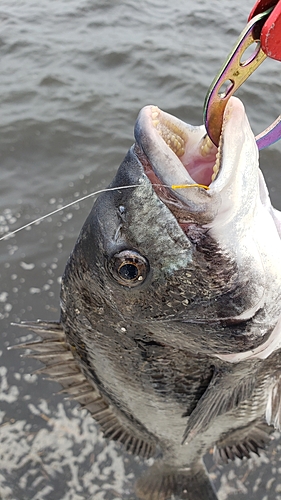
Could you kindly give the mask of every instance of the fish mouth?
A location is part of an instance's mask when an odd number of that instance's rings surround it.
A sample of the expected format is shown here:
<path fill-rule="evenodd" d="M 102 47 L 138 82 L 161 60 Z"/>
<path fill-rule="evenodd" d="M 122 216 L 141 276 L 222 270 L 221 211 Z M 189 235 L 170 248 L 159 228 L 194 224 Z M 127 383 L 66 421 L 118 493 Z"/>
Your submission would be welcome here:
<path fill-rule="evenodd" d="M 227 185 L 234 182 L 237 175 L 237 167 L 243 143 L 245 139 L 244 130 L 249 127 L 243 104 L 236 97 L 231 97 L 227 104 L 224 112 L 222 128 L 218 148 L 213 144 L 207 134 L 204 125 L 198 126 L 192 126 L 152 105 L 144 107 L 140 112 L 135 126 L 136 152 L 144 167 L 145 173 L 153 184 L 160 184 L 168 189 L 169 195 L 177 198 L 187 204 L 189 209 L 194 212 L 206 211 L 206 203 L 220 194 Z M 181 186 L 193 186 L 193 189 L 177 188 Z"/>
<path fill-rule="evenodd" d="M 183 165 L 187 173 L 186 178 L 191 184 L 200 184 L 208 186 L 214 181 L 218 174 L 220 165 L 220 144 L 218 149 L 212 142 L 206 132 L 204 127 L 191 127 L 169 114 L 162 111 L 157 106 L 150 106 L 149 113 L 150 123 L 170 150 L 176 155 L 182 165 L 178 165 L 178 169 L 181 173 Z M 179 175 L 175 175 L 175 181 L 179 180 Z"/>

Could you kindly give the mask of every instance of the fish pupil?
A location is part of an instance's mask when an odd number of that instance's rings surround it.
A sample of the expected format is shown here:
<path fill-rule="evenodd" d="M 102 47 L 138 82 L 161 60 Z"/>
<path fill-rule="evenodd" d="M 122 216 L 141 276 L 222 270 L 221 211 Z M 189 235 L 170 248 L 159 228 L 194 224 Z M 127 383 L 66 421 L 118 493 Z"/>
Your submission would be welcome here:
<path fill-rule="evenodd" d="M 119 268 L 119 273 L 120 277 L 126 280 L 133 280 L 137 279 L 138 275 L 139 275 L 139 271 L 136 265 L 135 264 L 125 263 Z"/>

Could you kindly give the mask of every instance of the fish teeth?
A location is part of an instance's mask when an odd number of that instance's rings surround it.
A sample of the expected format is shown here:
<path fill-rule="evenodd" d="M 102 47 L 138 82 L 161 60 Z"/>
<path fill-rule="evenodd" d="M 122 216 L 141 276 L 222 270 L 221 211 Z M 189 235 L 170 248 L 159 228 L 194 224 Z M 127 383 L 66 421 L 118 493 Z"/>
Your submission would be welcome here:
<path fill-rule="evenodd" d="M 224 126 L 223 125 L 222 129 L 219 142 L 218 149 L 216 155 L 216 159 L 215 163 L 213 167 L 213 173 L 211 179 L 212 183 L 215 180 L 219 172 L 221 164 L 221 153 L 222 149 L 223 137 Z"/>
<path fill-rule="evenodd" d="M 161 115 L 159 108 L 153 106 L 151 113 L 152 124 L 157 130 L 160 135 L 173 152 L 179 157 L 183 156 L 185 149 L 185 144 L 187 140 L 184 133 L 177 124 L 172 123 L 170 120 Z"/>
<path fill-rule="evenodd" d="M 208 156 L 215 148 L 214 144 L 213 143 L 208 135 L 204 135 L 206 136 L 204 137 L 200 148 L 201 155 L 204 157 Z"/>
<path fill-rule="evenodd" d="M 152 120 L 152 123 L 155 128 L 157 128 L 157 126 L 160 122 L 158 118 L 159 118 L 160 110 L 155 106 L 153 107 L 152 108 L 151 116 Z"/>
<path fill-rule="evenodd" d="M 159 115 L 159 111 L 155 110 L 156 111 L 152 111 L 151 118 L 152 116 L 152 120 L 156 120 L 157 119 Z"/>
<path fill-rule="evenodd" d="M 212 182 L 215 180 L 218 174 L 220 167 L 220 156 L 219 151 L 216 156 L 216 161 L 214 166 L 213 167 L 213 173 L 211 178 Z"/>

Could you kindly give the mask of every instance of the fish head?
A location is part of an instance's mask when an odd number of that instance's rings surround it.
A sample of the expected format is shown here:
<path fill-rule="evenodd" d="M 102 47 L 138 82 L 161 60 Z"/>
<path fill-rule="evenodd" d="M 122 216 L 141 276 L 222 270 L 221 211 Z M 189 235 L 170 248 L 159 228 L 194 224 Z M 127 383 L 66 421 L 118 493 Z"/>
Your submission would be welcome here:
<path fill-rule="evenodd" d="M 193 127 L 153 106 L 147 106 L 140 111 L 135 128 L 135 142 L 122 163 L 108 191 L 100 195 L 84 225 L 66 267 L 62 282 L 61 300 L 62 322 L 66 332 L 77 346 L 77 335 L 82 346 L 92 332 L 114 340 L 115 344 L 139 338 L 146 342 L 157 342 L 198 354 L 217 355 L 230 355 L 256 349 L 267 340 L 274 328 L 281 313 L 280 298 L 281 272 L 279 264 L 281 252 L 279 215 L 273 211 L 259 166 L 257 146 L 242 103 L 233 96 L 226 107 L 218 149 L 208 140 L 204 126 Z M 173 189 L 171 185 L 191 185 L 196 183 L 206 185 L 208 189 L 197 187 Z"/>

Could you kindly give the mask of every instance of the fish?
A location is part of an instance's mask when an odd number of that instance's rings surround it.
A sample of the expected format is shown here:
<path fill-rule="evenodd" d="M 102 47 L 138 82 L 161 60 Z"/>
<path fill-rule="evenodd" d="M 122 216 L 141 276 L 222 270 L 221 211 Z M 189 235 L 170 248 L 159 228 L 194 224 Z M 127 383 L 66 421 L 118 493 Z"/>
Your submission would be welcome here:
<path fill-rule="evenodd" d="M 100 194 L 84 224 L 69 258 L 62 278 L 60 302 L 61 314 L 59 321 L 21 322 L 41 338 L 24 345 L 33 351 L 28 356 L 41 360 L 44 366 L 39 371 L 62 385 L 62 391 L 90 412 L 106 438 L 122 444 L 125 450 L 145 459 L 154 458 L 153 463 L 136 483 L 135 493 L 140 500 L 196 499 L 215 500 L 217 496 L 202 459 L 211 449 L 216 462 L 223 463 L 257 454 L 271 441 L 273 430 L 281 428 L 281 213 L 272 207 L 266 184 L 260 169 L 257 145 L 241 100 L 231 97 L 225 109 L 219 147 L 212 144 L 203 125 L 192 126 L 152 105 L 145 106 L 140 112 L 135 125 L 135 139 L 108 190 Z"/>

